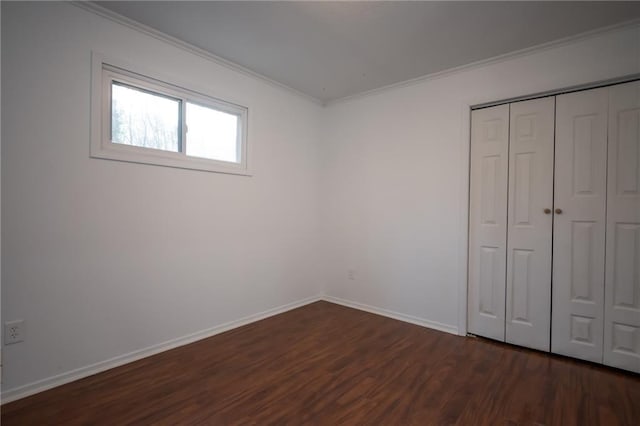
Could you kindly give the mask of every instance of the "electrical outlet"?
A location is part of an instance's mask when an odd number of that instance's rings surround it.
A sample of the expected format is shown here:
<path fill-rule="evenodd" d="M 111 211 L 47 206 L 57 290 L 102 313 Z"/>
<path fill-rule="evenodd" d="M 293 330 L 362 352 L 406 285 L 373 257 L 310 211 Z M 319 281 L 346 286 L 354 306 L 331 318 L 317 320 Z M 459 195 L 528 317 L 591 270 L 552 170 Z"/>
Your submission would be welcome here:
<path fill-rule="evenodd" d="M 355 270 L 351 269 L 350 268 L 347 272 L 348 279 L 351 280 L 355 280 Z"/>
<path fill-rule="evenodd" d="M 5 321 L 4 336 L 4 341 L 6 345 L 21 342 L 24 340 L 24 320 Z"/>

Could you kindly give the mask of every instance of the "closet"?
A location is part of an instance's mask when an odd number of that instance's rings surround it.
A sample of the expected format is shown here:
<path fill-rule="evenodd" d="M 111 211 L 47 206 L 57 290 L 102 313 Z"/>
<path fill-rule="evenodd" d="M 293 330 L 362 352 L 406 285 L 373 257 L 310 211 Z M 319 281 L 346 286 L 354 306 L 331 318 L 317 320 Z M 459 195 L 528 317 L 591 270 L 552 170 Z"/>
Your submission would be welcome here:
<path fill-rule="evenodd" d="M 471 121 L 468 310 L 468 329 L 470 333 L 514 344 L 640 372 L 640 81 L 627 83 L 472 110 Z"/>

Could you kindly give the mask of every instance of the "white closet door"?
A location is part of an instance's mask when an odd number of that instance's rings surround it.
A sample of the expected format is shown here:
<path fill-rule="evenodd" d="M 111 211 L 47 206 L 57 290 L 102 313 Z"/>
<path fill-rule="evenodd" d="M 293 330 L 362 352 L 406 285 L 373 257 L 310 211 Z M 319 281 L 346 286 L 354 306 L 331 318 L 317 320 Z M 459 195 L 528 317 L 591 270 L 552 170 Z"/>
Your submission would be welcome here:
<path fill-rule="evenodd" d="M 505 314 L 505 284 L 507 189 L 509 109 L 508 104 L 472 111 L 470 185 L 469 276 L 468 302 L 468 329 L 470 333 L 498 340 L 504 341 Z"/>
<path fill-rule="evenodd" d="M 556 101 L 556 122 L 553 255 L 552 352 L 596 362 L 602 362 L 603 344 L 605 246 L 608 87 L 557 96 Z"/>
<path fill-rule="evenodd" d="M 507 264 L 506 342 L 549 352 L 550 346 L 551 281 L 552 215 L 545 213 L 545 209 L 551 209 L 553 201 L 554 123 L 555 97 L 549 97 L 511 104 L 510 125 Z"/>
<path fill-rule="evenodd" d="M 609 110 L 608 177 L 607 207 L 606 266 L 604 344 L 604 363 L 612 366 L 640 372 L 640 81 L 610 87 Z"/>

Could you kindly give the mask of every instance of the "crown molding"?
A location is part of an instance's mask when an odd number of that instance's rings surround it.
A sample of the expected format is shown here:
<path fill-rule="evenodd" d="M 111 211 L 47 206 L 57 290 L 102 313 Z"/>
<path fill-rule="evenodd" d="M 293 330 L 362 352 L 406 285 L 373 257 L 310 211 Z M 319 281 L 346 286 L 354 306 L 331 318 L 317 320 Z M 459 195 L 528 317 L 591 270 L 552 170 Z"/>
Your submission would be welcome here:
<path fill-rule="evenodd" d="M 102 17 L 116 23 L 135 30 L 144 34 L 205 59 L 231 70 L 261 81 L 277 88 L 282 89 L 322 107 L 324 104 L 321 100 L 249 69 L 205 50 L 134 20 L 105 8 L 91 1 L 68 1 L 69 4 Z"/>
<path fill-rule="evenodd" d="M 571 44 L 599 36 L 604 34 L 635 27 L 640 31 L 640 19 L 634 19 L 570 36 L 522 49 L 482 60 L 437 72 L 428 74 L 415 78 L 377 88 L 347 96 L 331 100 L 323 103 L 325 107 L 331 106 L 371 96 L 392 90 L 415 85 L 428 81 L 446 77 L 463 72 L 503 62 Z"/>
<path fill-rule="evenodd" d="M 635 19 L 592 30 L 511 52 L 425 75 L 347 96 L 325 101 L 307 94 L 214 54 L 191 44 L 98 5 L 91 1 L 76 1 L 68 1 L 68 3 L 114 22 L 135 30 L 215 63 L 219 65 L 289 92 L 317 105 L 327 107 L 371 96 L 392 90 L 411 86 L 463 72 L 495 64 L 560 47 L 622 29 L 636 27 L 640 30 L 640 19 Z"/>

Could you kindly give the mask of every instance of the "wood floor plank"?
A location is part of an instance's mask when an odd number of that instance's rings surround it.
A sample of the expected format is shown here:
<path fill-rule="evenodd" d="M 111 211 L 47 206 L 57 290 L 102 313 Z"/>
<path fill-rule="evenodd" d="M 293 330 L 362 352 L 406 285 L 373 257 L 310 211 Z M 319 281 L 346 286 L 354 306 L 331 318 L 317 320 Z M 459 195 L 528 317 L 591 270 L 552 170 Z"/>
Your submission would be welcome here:
<path fill-rule="evenodd" d="M 479 339 L 459 337 L 325 302 L 319 302 L 129 364 L 2 406 L 1 417 L 3 426 L 57 424 L 127 425 L 168 424 L 208 425 L 287 424 L 337 425 L 342 424 L 383 425 L 640 425 L 640 375 Z"/>

